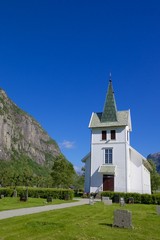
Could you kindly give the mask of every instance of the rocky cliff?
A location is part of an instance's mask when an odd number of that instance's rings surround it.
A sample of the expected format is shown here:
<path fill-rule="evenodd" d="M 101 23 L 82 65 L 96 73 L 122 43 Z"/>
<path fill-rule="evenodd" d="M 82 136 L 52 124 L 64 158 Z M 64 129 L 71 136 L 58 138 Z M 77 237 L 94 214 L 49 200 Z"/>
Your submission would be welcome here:
<path fill-rule="evenodd" d="M 39 123 L 26 113 L 23 111 L 14 103 L 8 98 L 4 90 L 0 89 L 0 160 L 11 160 L 15 154 L 19 156 L 22 154 L 27 156 L 31 159 L 37 163 L 41 165 L 48 164 L 51 158 L 60 154 L 60 150 L 58 146 L 54 140 L 50 138 L 48 134 L 43 130 Z"/>

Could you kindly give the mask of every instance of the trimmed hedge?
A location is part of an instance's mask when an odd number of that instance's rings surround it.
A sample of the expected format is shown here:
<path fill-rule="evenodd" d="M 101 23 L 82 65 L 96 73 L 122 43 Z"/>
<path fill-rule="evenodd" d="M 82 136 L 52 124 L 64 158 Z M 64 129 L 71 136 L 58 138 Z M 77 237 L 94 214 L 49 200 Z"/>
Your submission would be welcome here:
<path fill-rule="evenodd" d="M 134 199 L 134 203 L 151 204 L 156 204 L 160 205 L 160 193 L 154 194 L 147 194 L 131 193 L 115 192 L 105 191 L 107 192 L 102 192 L 101 195 L 101 199 L 104 196 L 106 196 L 110 198 L 114 202 L 115 202 L 115 198 L 120 197 L 118 198 L 123 197 L 126 203 L 128 203 L 129 199 L 129 198 L 133 198 Z"/>
<path fill-rule="evenodd" d="M 37 198 L 47 198 L 49 196 L 53 198 L 54 199 L 59 199 L 72 200 L 74 196 L 74 194 L 73 190 L 69 189 L 62 189 L 44 188 L 38 188 L 28 187 L 28 197 Z M 5 197 L 9 197 L 13 196 L 14 189 L 12 188 L 0 188 L 0 195 L 4 195 Z M 16 187 L 17 192 L 17 196 L 21 196 L 26 194 L 26 187 Z"/>
<path fill-rule="evenodd" d="M 0 196 L 3 195 L 9 197 L 11 197 L 13 194 L 14 190 L 10 188 L 0 188 Z"/>

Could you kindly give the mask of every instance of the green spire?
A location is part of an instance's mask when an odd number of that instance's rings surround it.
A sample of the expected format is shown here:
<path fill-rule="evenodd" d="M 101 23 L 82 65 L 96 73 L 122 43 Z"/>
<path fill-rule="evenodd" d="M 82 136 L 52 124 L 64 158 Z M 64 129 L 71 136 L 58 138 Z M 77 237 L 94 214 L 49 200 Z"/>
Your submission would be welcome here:
<path fill-rule="evenodd" d="M 113 122 L 117 121 L 117 109 L 115 100 L 114 95 L 113 86 L 112 88 L 112 83 L 111 79 L 109 80 L 108 93 L 107 91 L 106 99 L 105 103 L 104 108 L 101 119 L 101 122 Z"/>

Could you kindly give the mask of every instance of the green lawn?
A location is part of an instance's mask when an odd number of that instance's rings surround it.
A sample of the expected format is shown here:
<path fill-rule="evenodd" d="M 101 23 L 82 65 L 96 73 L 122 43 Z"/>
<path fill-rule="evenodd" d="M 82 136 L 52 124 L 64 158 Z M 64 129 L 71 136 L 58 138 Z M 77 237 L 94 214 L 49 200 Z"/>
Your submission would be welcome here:
<path fill-rule="evenodd" d="M 68 201 L 56 199 L 53 200 L 52 203 L 46 203 L 46 199 L 38 198 L 28 198 L 28 201 L 26 202 L 20 201 L 19 198 L 14 198 L 7 197 L 0 199 L 0 211 L 2 211 L 12 209 L 24 208 L 31 207 L 42 206 L 52 204 L 52 205 L 55 204 L 59 204 L 67 202 L 74 202 L 72 201 Z"/>
<path fill-rule="evenodd" d="M 29 215 L 2 220 L 0 220 L 0 240 L 21 240 L 19 239 L 28 240 L 90 240 L 120 240 L 118 239 L 127 240 L 160 240 L 160 217 L 156 213 L 156 205 L 145 205 L 131 204 L 124 207 L 120 207 L 119 204 L 114 204 L 110 206 L 106 206 L 99 202 L 94 205 L 87 205 L 69 208 L 53 211 L 46 212 L 37 214 Z M 112 228 L 113 220 L 113 214 L 115 209 L 127 209 L 132 211 L 132 219 L 133 229 Z"/>

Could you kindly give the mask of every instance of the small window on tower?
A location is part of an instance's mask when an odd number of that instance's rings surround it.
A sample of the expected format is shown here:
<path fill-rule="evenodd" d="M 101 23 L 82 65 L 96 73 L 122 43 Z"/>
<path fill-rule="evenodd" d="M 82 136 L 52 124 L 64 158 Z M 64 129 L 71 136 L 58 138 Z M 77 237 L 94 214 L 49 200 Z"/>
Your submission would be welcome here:
<path fill-rule="evenodd" d="M 115 140 L 116 138 L 116 131 L 115 130 L 111 130 L 111 140 Z"/>
<path fill-rule="evenodd" d="M 107 138 L 107 132 L 106 131 L 102 131 L 102 140 L 106 140 Z"/>

